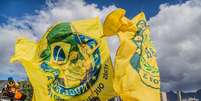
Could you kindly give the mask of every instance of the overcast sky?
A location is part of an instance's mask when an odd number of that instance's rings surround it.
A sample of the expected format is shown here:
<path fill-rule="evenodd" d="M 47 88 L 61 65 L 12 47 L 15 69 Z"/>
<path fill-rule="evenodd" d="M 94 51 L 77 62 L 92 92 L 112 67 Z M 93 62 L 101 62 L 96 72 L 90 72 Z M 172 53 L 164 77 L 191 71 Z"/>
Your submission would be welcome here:
<path fill-rule="evenodd" d="M 53 24 L 58 21 L 69 21 L 93 17 L 100 16 L 101 20 L 103 21 L 106 14 L 112 10 L 116 9 L 117 7 L 121 7 L 127 9 L 127 15 L 130 19 L 139 12 L 144 11 L 148 18 L 148 21 L 151 27 L 151 33 L 155 47 L 156 47 L 157 51 L 159 68 L 160 68 L 162 90 L 181 90 L 190 91 L 195 90 L 201 88 L 201 42 L 201 0 L 188 0 L 190 1 L 182 0 L 166 0 L 144 0 L 140 1 L 136 0 L 130 1 L 127 3 L 123 0 L 109 0 L 107 3 L 106 0 L 89 1 L 73 0 L 43 1 L 37 2 L 33 2 L 36 0 L 31 0 L 28 3 L 27 0 L 22 0 L 16 3 L 14 0 L 6 1 L 3 0 L 0 4 L 0 64 L 0 79 L 7 79 L 8 76 L 13 76 L 17 79 L 25 79 L 26 75 L 24 70 L 20 64 L 10 64 L 9 59 L 13 52 L 14 44 L 17 37 L 21 36 L 25 36 L 29 38 L 37 41 L 42 36 L 49 26 Z M 111 52 L 111 57 L 114 59 L 115 52 L 118 47 L 118 40 L 116 36 L 108 38 Z"/>

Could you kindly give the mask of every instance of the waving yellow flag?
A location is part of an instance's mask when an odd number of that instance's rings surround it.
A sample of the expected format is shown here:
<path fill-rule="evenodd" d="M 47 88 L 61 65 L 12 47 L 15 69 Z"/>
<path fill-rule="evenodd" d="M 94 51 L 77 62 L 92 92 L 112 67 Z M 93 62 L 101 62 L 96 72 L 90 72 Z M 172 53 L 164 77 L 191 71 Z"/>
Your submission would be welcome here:
<path fill-rule="evenodd" d="M 116 34 L 119 36 L 120 41 L 120 45 L 116 54 L 115 61 L 115 66 L 114 87 L 115 91 L 122 97 L 123 101 L 160 101 L 160 81 L 159 72 L 156 59 L 156 51 L 152 44 L 150 36 L 150 30 L 148 25 L 147 24 L 144 13 L 143 12 L 139 14 L 131 20 L 130 20 L 125 17 L 124 18 L 125 11 L 122 9 L 117 9 L 108 15 L 104 23 L 104 33 L 107 37 L 108 36 Z"/>
<path fill-rule="evenodd" d="M 113 72 L 108 48 L 105 39 L 101 36 L 103 36 L 101 24 L 98 18 L 91 19 L 71 22 L 71 23 L 62 22 L 55 25 L 51 27 L 41 39 L 40 41 L 36 43 L 25 38 L 17 40 L 14 56 L 11 58 L 11 62 L 18 60 L 24 67 L 31 83 L 33 87 L 34 92 L 32 101 L 89 101 L 96 99 L 102 101 L 106 101 L 116 95 L 113 90 L 112 84 Z"/>

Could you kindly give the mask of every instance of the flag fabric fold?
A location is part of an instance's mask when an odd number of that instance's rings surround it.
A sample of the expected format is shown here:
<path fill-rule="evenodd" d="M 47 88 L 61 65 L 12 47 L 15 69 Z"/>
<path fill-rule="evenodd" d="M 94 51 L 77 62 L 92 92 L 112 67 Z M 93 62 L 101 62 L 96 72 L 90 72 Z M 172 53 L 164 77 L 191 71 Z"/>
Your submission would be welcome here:
<path fill-rule="evenodd" d="M 143 12 L 140 13 L 131 20 L 130 20 L 124 16 L 125 12 L 125 11 L 121 9 L 117 9 L 109 14 L 106 18 L 105 22 L 104 23 L 103 28 L 105 36 L 116 35 L 114 34 L 118 35 L 120 41 L 120 45 L 117 51 L 115 59 L 115 66 L 114 64 L 115 72 L 113 86 L 118 95 L 120 95 L 123 100 L 124 101 L 160 101 L 160 81 L 159 70 L 157 65 L 156 56 L 156 51 L 151 41 L 150 33 L 150 29 L 147 23 L 145 16 Z M 122 14 L 124 15 L 119 15 Z M 109 23 L 112 22 L 114 23 Z M 119 27 L 114 27 L 117 26 Z"/>

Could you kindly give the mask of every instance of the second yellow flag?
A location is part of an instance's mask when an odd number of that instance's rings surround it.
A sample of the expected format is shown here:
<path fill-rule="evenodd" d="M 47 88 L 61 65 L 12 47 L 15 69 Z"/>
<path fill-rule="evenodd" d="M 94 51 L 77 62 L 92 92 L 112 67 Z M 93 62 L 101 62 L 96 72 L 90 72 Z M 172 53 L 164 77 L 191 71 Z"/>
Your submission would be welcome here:
<path fill-rule="evenodd" d="M 115 61 L 115 72 L 114 81 L 113 83 L 115 91 L 120 95 L 123 100 L 124 101 L 160 101 L 160 81 L 159 70 L 157 65 L 156 56 L 156 51 L 151 41 L 150 34 L 150 30 L 146 20 L 143 12 L 134 17 L 131 21 L 125 17 L 124 18 L 125 11 L 122 9 L 117 9 L 108 15 L 104 23 L 104 34 L 107 36 L 117 34 L 120 40 L 120 45 L 116 54 Z"/>

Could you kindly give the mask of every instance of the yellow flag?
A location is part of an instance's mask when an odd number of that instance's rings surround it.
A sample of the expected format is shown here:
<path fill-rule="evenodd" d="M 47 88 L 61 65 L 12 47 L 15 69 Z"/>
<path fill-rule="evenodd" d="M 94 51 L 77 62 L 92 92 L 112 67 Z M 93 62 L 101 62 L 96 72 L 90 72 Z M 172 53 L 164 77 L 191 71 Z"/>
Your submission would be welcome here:
<path fill-rule="evenodd" d="M 115 66 L 114 87 L 115 91 L 122 97 L 123 101 L 160 101 L 160 81 L 159 72 L 156 59 L 156 51 L 152 44 L 150 36 L 150 30 L 148 25 L 147 24 L 144 13 L 142 12 L 135 17 L 131 20 L 127 19 L 124 15 L 119 15 L 121 14 L 125 14 L 125 11 L 122 9 L 117 9 L 107 16 L 107 17 L 104 23 L 104 33 L 106 36 L 111 35 L 115 32 L 119 37 L 120 41 L 120 45 L 116 54 L 115 61 Z M 113 26 L 119 26 L 114 28 Z M 114 29 L 112 30 L 107 30 L 109 29 Z"/>
<path fill-rule="evenodd" d="M 102 37 L 103 33 L 101 24 L 98 18 L 84 20 L 69 22 L 71 23 L 64 22 L 56 24 L 50 28 L 48 30 L 38 43 L 36 43 L 25 38 L 18 39 L 16 44 L 14 56 L 11 58 L 11 62 L 18 60 L 24 67 L 31 83 L 33 87 L 33 97 L 32 101 L 87 101 L 91 101 L 91 99 L 98 99 L 102 101 L 106 101 L 110 99 L 116 95 L 114 91 L 112 86 L 113 70 L 111 63 L 108 46 L 107 46 L 105 38 Z"/>

